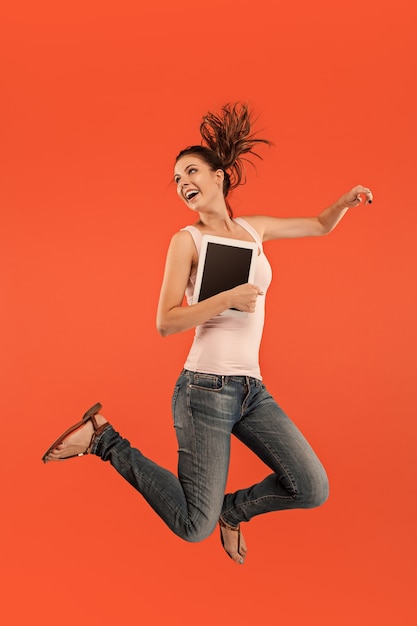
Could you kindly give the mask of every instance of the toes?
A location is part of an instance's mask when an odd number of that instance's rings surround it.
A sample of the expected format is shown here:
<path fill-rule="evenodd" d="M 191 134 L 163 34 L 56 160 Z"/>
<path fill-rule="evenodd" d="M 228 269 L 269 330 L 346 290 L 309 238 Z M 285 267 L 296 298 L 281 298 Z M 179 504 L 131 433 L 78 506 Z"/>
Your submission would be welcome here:
<path fill-rule="evenodd" d="M 240 534 L 240 542 L 237 529 L 226 528 L 222 527 L 221 529 L 224 549 L 233 561 L 238 564 L 244 564 L 246 556 L 247 551 L 245 542 L 242 534 Z"/>
<path fill-rule="evenodd" d="M 239 558 L 238 561 L 241 564 L 243 564 L 245 560 L 247 555 L 247 551 L 246 547 L 242 547 L 241 545 L 238 555 Z"/>
<path fill-rule="evenodd" d="M 46 459 L 50 461 L 51 460 L 53 460 L 56 455 L 57 454 L 53 452 L 55 451 L 51 451 L 46 458 Z"/>
<path fill-rule="evenodd" d="M 62 449 L 62 445 L 51 450 L 48 454 L 48 458 L 53 458 L 59 456 L 60 449 L 61 451 Z"/>
<path fill-rule="evenodd" d="M 236 552 L 232 552 L 234 553 L 227 551 L 228 554 L 235 563 L 243 565 L 245 561 L 245 556 L 240 554 Z"/>

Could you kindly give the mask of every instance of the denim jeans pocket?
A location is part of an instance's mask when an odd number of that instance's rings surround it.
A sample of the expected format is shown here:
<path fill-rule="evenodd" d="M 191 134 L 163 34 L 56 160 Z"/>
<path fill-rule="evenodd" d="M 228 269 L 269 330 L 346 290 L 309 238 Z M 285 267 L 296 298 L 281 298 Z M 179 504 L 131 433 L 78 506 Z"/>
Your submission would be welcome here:
<path fill-rule="evenodd" d="M 212 374 L 203 373 L 199 373 L 195 372 L 197 373 L 193 373 L 192 378 L 190 383 L 190 387 L 194 389 L 205 390 L 215 392 L 221 391 L 224 387 L 224 376 Z"/>

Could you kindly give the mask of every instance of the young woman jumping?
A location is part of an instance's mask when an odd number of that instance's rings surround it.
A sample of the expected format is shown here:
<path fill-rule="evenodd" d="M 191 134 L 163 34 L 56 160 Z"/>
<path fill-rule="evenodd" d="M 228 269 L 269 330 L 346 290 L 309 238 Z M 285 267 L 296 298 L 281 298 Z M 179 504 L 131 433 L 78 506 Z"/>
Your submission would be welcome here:
<path fill-rule="evenodd" d="M 241 522 L 249 522 L 254 516 L 278 510 L 318 507 L 328 497 L 328 481 L 325 471 L 310 445 L 268 392 L 262 380 L 258 357 L 264 322 L 265 297 L 271 280 L 271 268 L 263 250 L 263 242 L 287 238 L 321 236 L 331 232 L 350 208 L 372 202 L 371 190 L 358 184 L 316 217 L 289 218 L 262 216 L 234 217 L 228 200 L 228 193 L 244 181 L 244 158 L 256 154 L 254 147 L 270 143 L 251 134 L 251 116 L 246 104 L 225 105 L 219 114 L 207 113 L 200 126 L 202 144 L 183 149 L 175 160 L 174 177 L 178 195 L 194 215 L 194 223 L 174 234 L 169 247 L 157 314 L 157 328 L 163 337 L 195 327 L 195 335 L 189 354 L 175 386 L 172 403 L 179 453 L 177 476 L 147 458 L 116 431 L 101 413 L 101 404 L 94 405 L 80 421 L 69 428 L 51 445 L 43 457 L 43 462 L 58 461 L 86 454 L 93 454 L 110 463 L 147 501 L 173 532 L 185 540 L 195 542 L 207 538 L 219 523 L 221 540 L 228 555 L 237 563 L 244 564 L 247 551 L 240 527 Z M 202 237 L 206 234 L 257 243 L 258 253 L 254 283 L 243 284 L 193 304 L 192 299 Z M 225 494 L 229 462 L 231 433 L 251 449 L 271 470 L 261 482 Z M 230 307 L 246 312 L 248 316 L 240 318 L 220 315 Z M 183 306 L 184 293 L 188 300 L 188 306 Z"/>

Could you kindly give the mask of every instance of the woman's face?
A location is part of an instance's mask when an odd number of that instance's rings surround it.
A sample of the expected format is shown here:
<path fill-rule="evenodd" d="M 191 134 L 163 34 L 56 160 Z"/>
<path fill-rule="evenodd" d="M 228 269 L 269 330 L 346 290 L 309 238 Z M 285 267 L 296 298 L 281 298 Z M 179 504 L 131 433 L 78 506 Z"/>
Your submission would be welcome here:
<path fill-rule="evenodd" d="M 200 211 L 213 205 L 213 203 L 223 201 L 224 205 L 223 187 L 224 171 L 219 169 L 215 171 L 202 159 L 195 155 L 190 154 L 182 157 L 177 161 L 174 171 L 174 181 L 177 186 L 177 192 L 179 196 L 186 204 L 190 208 L 196 211 Z"/>

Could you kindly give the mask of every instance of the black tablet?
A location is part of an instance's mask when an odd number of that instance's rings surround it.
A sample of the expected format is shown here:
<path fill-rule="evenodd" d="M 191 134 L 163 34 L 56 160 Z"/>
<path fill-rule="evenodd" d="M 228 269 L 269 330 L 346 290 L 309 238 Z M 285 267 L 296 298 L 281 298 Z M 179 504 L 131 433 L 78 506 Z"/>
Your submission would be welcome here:
<path fill-rule="evenodd" d="M 258 247 L 256 243 L 209 235 L 204 235 L 202 239 L 193 298 L 193 304 L 201 301 L 219 293 L 233 288 L 242 284 L 254 282 L 256 260 L 258 253 Z M 247 313 L 233 309 L 228 309 L 220 315 L 246 317 Z"/>

